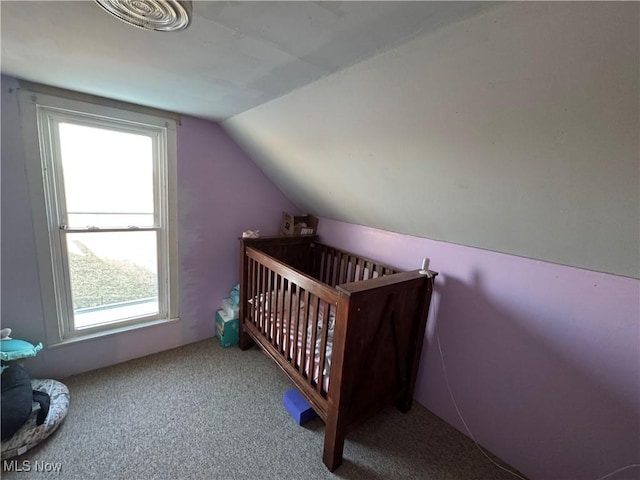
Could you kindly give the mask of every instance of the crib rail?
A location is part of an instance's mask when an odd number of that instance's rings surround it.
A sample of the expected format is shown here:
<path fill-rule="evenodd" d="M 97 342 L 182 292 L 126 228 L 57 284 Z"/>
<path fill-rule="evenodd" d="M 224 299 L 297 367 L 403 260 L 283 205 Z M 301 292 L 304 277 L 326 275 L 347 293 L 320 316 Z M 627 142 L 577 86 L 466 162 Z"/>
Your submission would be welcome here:
<path fill-rule="evenodd" d="M 318 243 L 314 244 L 314 266 L 313 268 L 314 276 L 321 281 L 333 287 L 342 284 L 371 279 L 396 273 L 394 268 L 379 262 L 372 260 L 329 246 Z"/>
<path fill-rule="evenodd" d="M 339 294 L 333 289 L 321 284 L 306 274 L 284 265 L 268 255 L 253 248 L 247 248 L 247 308 L 245 314 L 244 325 L 254 336 L 259 335 L 263 340 L 262 344 L 271 356 L 277 356 L 285 362 L 285 371 L 304 379 L 308 387 L 307 392 L 319 403 L 324 403 L 327 397 L 330 369 L 330 360 L 327 347 L 331 342 L 331 326 L 335 317 Z"/>

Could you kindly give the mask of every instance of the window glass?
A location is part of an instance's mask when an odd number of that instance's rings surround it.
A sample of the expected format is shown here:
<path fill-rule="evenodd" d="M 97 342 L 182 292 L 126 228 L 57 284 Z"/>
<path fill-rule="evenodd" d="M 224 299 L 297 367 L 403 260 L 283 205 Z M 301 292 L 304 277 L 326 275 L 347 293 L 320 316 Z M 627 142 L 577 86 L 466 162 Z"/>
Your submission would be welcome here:
<path fill-rule="evenodd" d="M 154 226 L 154 189 L 153 149 L 152 138 L 147 136 L 70 123 L 59 123 L 60 153 L 61 158 L 68 227 L 99 227 Z"/>
<path fill-rule="evenodd" d="M 157 234 L 153 231 L 134 231 L 132 232 L 103 232 L 67 233 L 66 238 L 75 328 L 80 328 L 142 316 L 159 314 L 157 256 Z"/>

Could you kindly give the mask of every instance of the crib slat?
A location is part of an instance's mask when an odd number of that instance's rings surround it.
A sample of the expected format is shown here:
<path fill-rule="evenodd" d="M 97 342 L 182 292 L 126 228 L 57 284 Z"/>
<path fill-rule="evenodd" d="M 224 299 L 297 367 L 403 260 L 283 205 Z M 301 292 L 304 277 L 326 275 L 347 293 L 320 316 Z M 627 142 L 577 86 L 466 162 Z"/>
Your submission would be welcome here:
<path fill-rule="evenodd" d="M 328 274 L 325 283 L 326 283 L 331 286 L 335 268 L 336 250 L 332 248 L 330 250 Z"/>
<path fill-rule="evenodd" d="M 252 306 L 253 310 L 252 319 L 251 323 L 257 326 L 258 324 L 259 306 L 260 284 L 260 266 L 258 262 L 255 262 L 254 288 L 253 297 L 252 295 L 253 302 Z"/>
<path fill-rule="evenodd" d="M 324 396 L 326 393 L 324 390 L 324 368 L 326 360 L 326 355 L 327 343 L 329 328 L 330 312 L 331 308 L 329 304 L 325 302 L 322 302 L 322 314 L 323 320 L 321 334 L 320 354 L 318 368 L 319 369 L 318 376 L 318 380 L 316 388 L 319 393 Z"/>
<path fill-rule="evenodd" d="M 300 359 L 299 366 L 300 372 L 306 379 L 305 369 L 306 361 L 305 363 L 306 351 L 307 337 L 309 321 L 309 309 L 310 295 L 308 291 L 304 291 L 304 312 L 301 319 L 302 325 L 299 327 L 302 328 L 302 341 L 299 347 L 300 349 L 299 356 L 300 354 Z"/>
<path fill-rule="evenodd" d="M 269 307 L 269 270 L 266 266 L 262 270 L 262 288 L 260 301 L 260 305 L 262 314 L 262 318 L 260 320 L 260 324 L 262 328 L 262 332 L 266 337 L 267 331 L 267 318 Z"/>
<path fill-rule="evenodd" d="M 334 287 L 339 283 L 342 268 L 343 254 L 341 251 L 337 251 L 336 258 L 336 270 L 334 278 L 333 277 L 331 286 Z"/>
<path fill-rule="evenodd" d="M 278 351 L 282 353 L 283 351 L 284 334 L 286 314 L 285 313 L 286 303 L 285 299 L 286 293 L 286 280 L 279 275 L 278 289 L 280 301 L 279 302 L 279 308 L 276 325 L 278 329 L 276 332 L 277 344 Z"/>
<path fill-rule="evenodd" d="M 375 264 L 374 268 L 376 273 L 376 277 L 382 276 L 381 269 L 380 265 L 376 264 Z"/>
<path fill-rule="evenodd" d="M 270 309 L 269 324 L 269 338 L 274 346 L 276 346 L 277 338 L 277 318 L 279 306 L 279 275 L 272 271 L 271 274 L 272 283 L 270 291 L 270 297 L 272 301 L 272 305 Z"/>
<path fill-rule="evenodd" d="M 347 255 L 342 252 L 340 252 L 340 273 L 339 277 L 336 281 L 336 285 L 344 283 L 347 281 L 348 269 L 348 255 Z"/>
<path fill-rule="evenodd" d="M 337 252 L 336 250 L 335 263 L 335 270 L 334 274 L 332 278 L 332 283 L 329 285 L 333 287 L 338 284 L 340 278 L 342 266 L 342 252 L 338 250 Z"/>
<path fill-rule="evenodd" d="M 250 299 L 254 298 L 253 287 L 253 260 L 249 258 L 247 261 L 247 298 Z M 245 316 L 252 318 L 252 314 L 253 304 L 248 302 L 248 311 L 245 311 Z M 239 321 L 244 322 L 244 318 Z"/>
<path fill-rule="evenodd" d="M 279 274 L 275 274 L 275 276 L 272 297 L 273 295 L 274 303 L 273 312 L 270 318 L 271 322 L 271 326 L 272 344 L 277 350 L 279 347 L 280 338 L 278 330 L 278 321 L 282 322 L 281 321 L 282 308 L 281 307 L 281 277 Z"/>
<path fill-rule="evenodd" d="M 272 270 L 270 274 L 271 285 L 269 289 L 270 306 L 269 310 L 268 325 L 268 337 L 271 343 L 275 348 L 276 338 L 276 328 L 275 328 L 277 319 L 278 299 L 277 276 Z"/>
<path fill-rule="evenodd" d="M 269 318 L 270 324 L 269 334 L 272 344 L 277 348 L 277 322 L 279 311 L 279 285 L 278 278 L 279 280 L 279 275 L 272 271 L 273 282 L 271 291 L 271 297 L 273 301 L 273 305 L 271 309 L 271 314 Z"/>
<path fill-rule="evenodd" d="M 357 258 L 352 255 L 349 255 L 349 260 L 350 270 L 348 283 L 355 281 L 356 275 L 356 262 Z"/>
<path fill-rule="evenodd" d="M 331 252 L 331 248 L 328 247 L 326 250 L 326 255 L 323 263 L 324 265 L 324 274 L 322 278 L 321 276 L 321 281 L 328 284 L 328 280 L 330 268 L 332 254 Z"/>
<path fill-rule="evenodd" d="M 278 345 L 281 352 L 283 351 L 283 346 L 285 327 L 284 329 L 286 315 L 285 311 L 286 305 L 285 297 L 286 293 L 285 284 L 287 282 L 284 278 L 280 277 L 281 279 L 279 283 L 279 294 L 281 298 L 280 309 L 278 314 L 278 318 L 280 322 L 280 331 L 278 335 Z"/>
<path fill-rule="evenodd" d="M 328 248 L 323 246 L 322 250 L 321 263 L 321 269 L 320 276 L 317 278 L 321 280 L 325 279 L 326 274 L 327 262 L 328 252 Z"/>
<path fill-rule="evenodd" d="M 259 277 L 258 294 L 259 296 L 257 300 L 256 307 L 258 311 L 258 325 L 262 332 L 263 319 L 264 317 L 264 292 L 266 287 L 265 284 L 266 279 L 265 274 L 266 267 L 262 265 L 259 265 Z"/>
<path fill-rule="evenodd" d="M 265 326 L 266 336 L 267 340 L 271 343 L 272 337 L 272 322 L 274 311 L 275 298 L 273 284 L 273 271 L 270 269 L 268 269 L 267 284 L 267 289 L 266 293 L 267 299 L 267 304 L 265 322 Z"/>
<path fill-rule="evenodd" d="M 270 275 L 271 285 L 269 289 L 269 296 L 270 300 L 268 322 L 268 338 L 275 348 L 276 337 L 276 333 L 275 328 L 277 318 L 278 298 L 277 279 L 277 275 L 274 271 L 270 271 Z"/>
<path fill-rule="evenodd" d="M 292 363 L 295 369 L 299 370 L 298 354 L 299 334 L 300 305 L 301 299 L 303 294 L 303 290 L 297 287 L 295 302 L 294 316 L 293 347 L 293 352 Z"/>
<path fill-rule="evenodd" d="M 326 250 L 327 250 L 325 246 L 321 246 L 319 254 L 319 264 L 318 279 L 322 279 L 325 271 L 326 257 Z"/>
<path fill-rule="evenodd" d="M 311 336 L 309 344 L 309 352 L 307 361 L 308 365 L 308 381 L 313 387 L 315 363 L 315 351 L 318 326 L 320 300 L 318 296 L 313 296 L 311 300 L 313 307 L 313 315 L 310 307 L 308 311 L 311 330 Z"/>
<path fill-rule="evenodd" d="M 262 271 L 261 276 L 262 282 L 260 300 L 260 327 L 263 334 L 267 333 L 266 332 L 265 328 L 266 318 L 266 312 L 268 304 L 267 289 L 267 283 L 268 269 L 266 266 L 262 266 Z"/>
<path fill-rule="evenodd" d="M 288 279 L 285 280 L 284 297 L 284 312 L 282 322 L 282 334 L 281 351 L 284 355 L 286 360 L 290 362 L 290 333 L 291 311 L 292 307 L 291 290 L 291 284 Z"/>
<path fill-rule="evenodd" d="M 271 327 L 274 310 L 274 304 L 276 300 L 274 293 L 274 290 L 272 282 L 274 273 L 271 269 L 267 269 L 267 289 L 265 293 L 267 300 L 266 299 L 267 304 L 265 322 L 265 333 L 268 340 L 272 340 L 272 329 Z"/>
<path fill-rule="evenodd" d="M 259 279 L 260 270 L 259 262 L 254 262 L 254 289 L 252 297 L 250 297 L 254 299 L 252 306 L 253 309 L 252 314 L 252 324 L 257 325 L 258 321 L 259 305 L 258 303 L 259 293 L 260 295 L 259 286 L 260 277 Z"/>

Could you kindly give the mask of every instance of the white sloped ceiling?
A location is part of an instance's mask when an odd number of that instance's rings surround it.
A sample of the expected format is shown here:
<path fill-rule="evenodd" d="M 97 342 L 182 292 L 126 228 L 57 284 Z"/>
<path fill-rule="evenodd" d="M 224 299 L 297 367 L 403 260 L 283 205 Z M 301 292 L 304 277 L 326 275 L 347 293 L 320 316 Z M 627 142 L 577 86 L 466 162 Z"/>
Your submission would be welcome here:
<path fill-rule="evenodd" d="M 354 2 L 193 1 L 193 22 L 186 30 L 172 33 L 143 31 L 111 17 L 92 1 L 4 1 L 0 2 L 2 25 L 2 72 L 15 77 L 54 86 L 218 121 L 247 110 L 356 63 L 423 33 L 494 7 L 492 2 Z"/>
<path fill-rule="evenodd" d="M 640 199 L 638 190 L 639 90 L 638 4 L 613 2 L 547 3 L 515 2 L 422 35 L 385 52 L 227 120 L 222 125 L 300 209 L 329 218 L 590 269 L 637 277 L 640 271 L 638 236 Z"/>

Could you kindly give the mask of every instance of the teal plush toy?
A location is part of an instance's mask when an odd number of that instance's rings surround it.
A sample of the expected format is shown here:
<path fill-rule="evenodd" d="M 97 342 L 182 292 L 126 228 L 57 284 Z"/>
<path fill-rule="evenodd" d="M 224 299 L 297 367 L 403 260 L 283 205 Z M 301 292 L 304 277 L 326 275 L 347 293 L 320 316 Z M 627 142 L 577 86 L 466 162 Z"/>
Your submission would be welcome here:
<path fill-rule="evenodd" d="M 0 331 L 0 360 L 6 362 L 35 356 L 42 348 L 42 342 L 35 345 L 23 340 L 9 338 L 12 329 L 6 328 L 1 330 Z M 1 371 L 5 369 L 7 365 L 2 365 Z"/>
<path fill-rule="evenodd" d="M 2 339 L 0 342 L 0 359 L 3 361 L 11 361 L 24 358 L 33 357 L 42 349 L 42 342 L 35 345 L 23 340 L 15 339 Z"/>

